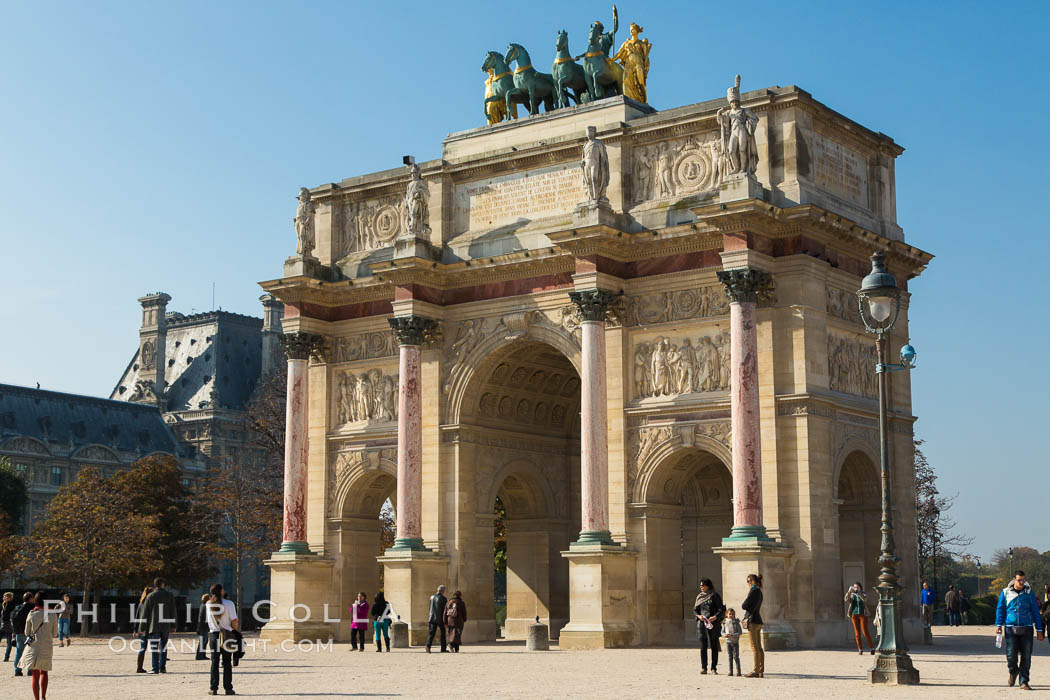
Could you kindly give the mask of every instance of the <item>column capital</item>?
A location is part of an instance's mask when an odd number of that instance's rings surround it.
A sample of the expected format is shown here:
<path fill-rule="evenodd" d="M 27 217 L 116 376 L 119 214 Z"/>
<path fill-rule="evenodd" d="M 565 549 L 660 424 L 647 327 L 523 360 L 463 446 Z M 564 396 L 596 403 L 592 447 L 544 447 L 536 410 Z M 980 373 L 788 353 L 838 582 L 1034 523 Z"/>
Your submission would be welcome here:
<path fill-rule="evenodd" d="M 400 346 L 420 346 L 435 338 L 439 328 L 439 322 L 430 318 L 413 315 L 406 316 L 396 316 L 388 319 L 390 327 L 397 339 Z"/>
<path fill-rule="evenodd" d="M 322 351 L 324 347 L 324 337 L 320 335 L 301 331 L 285 334 L 280 337 L 281 345 L 289 359 L 308 359 L 311 355 Z"/>
<path fill-rule="evenodd" d="M 605 322 L 608 311 L 618 302 L 623 292 L 617 293 L 599 289 L 590 289 L 592 290 L 569 291 L 570 298 L 580 311 L 582 321 L 588 321 Z"/>
<path fill-rule="evenodd" d="M 754 303 L 771 298 L 775 284 L 772 274 L 754 268 L 746 267 L 720 271 L 717 272 L 719 282 L 724 285 L 727 295 L 731 302 L 747 302 Z"/>

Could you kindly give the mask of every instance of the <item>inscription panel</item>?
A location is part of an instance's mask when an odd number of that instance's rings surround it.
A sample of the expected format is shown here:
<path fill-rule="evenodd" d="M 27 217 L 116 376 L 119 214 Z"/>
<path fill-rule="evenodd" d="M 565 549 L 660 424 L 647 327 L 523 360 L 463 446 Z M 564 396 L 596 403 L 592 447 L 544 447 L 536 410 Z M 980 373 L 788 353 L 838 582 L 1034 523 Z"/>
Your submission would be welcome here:
<path fill-rule="evenodd" d="M 814 175 L 816 183 L 822 188 L 833 194 L 863 207 L 868 207 L 867 163 L 865 158 L 851 149 L 832 139 L 816 133 L 814 143 Z"/>
<path fill-rule="evenodd" d="M 457 186 L 455 193 L 455 225 L 457 233 L 495 228 L 524 219 L 533 219 L 570 212 L 586 198 L 578 164 L 571 163 L 501 176 Z"/>

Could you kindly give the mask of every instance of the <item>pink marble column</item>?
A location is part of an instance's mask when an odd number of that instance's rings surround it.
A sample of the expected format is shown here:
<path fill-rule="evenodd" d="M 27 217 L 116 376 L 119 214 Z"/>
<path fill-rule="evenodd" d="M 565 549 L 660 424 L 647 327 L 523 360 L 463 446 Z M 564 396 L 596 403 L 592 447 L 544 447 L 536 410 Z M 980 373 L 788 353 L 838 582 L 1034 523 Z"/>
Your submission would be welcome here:
<path fill-rule="evenodd" d="M 437 324 L 434 320 L 415 316 L 391 318 L 389 322 L 400 344 L 399 371 L 397 478 L 396 537 L 392 550 L 424 550 L 421 527 L 422 489 L 421 346 L 429 334 L 433 332 Z"/>
<path fill-rule="evenodd" d="M 280 552 L 304 554 L 310 553 L 306 533 L 306 504 L 308 484 L 308 359 L 311 351 L 320 346 L 322 339 L 312 334 L 297 332 L 282 337 L 282 343 L 288 356 L 287 378 L 284 488 L 283 540 Z"/>
<path fill-rule="evenodd" d="M 608 428 L 606 371 L 605 318 L 610 306 L 615 302 L 619 295 L 601 290 L 570 292 L 570 297 L 580 310 L 582 336 L 581 371 L 581 532 L 577 544 L 614 544 L 609 529 L 608 463 Z"/>
<path fill-rule="evenodd" d="M 719 272 L 719 279 L 725 286 L 730 299 L 731 354 L 730 361 L 734 523 L 730 539 L 767 538 L 762 515 L 761 434 L 759 398 L 756 302 L 772 290 L 772 278 L 767 273 L 749 268 Z"/>

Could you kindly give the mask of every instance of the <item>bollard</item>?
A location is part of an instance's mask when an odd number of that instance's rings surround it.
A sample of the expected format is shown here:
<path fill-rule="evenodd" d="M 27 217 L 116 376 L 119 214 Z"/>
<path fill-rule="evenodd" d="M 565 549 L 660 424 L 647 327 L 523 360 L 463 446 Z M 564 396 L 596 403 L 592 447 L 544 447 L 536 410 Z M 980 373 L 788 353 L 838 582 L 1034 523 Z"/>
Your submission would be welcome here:
<path fill-rule="evenodd" d="M 536 651 L 549 650 L 549 629 L 547 625 L 540 623 L 538 615 L 534 624 L 530 624 L 527 631 L 526 648 L 527 651 Z"/>
<path fill-rule="evenodd" d="M 409 625 L 401 620 L 398 614 L 397 620 L 391 625 L 391 644 L 392 648 L 409 648 Z"/>

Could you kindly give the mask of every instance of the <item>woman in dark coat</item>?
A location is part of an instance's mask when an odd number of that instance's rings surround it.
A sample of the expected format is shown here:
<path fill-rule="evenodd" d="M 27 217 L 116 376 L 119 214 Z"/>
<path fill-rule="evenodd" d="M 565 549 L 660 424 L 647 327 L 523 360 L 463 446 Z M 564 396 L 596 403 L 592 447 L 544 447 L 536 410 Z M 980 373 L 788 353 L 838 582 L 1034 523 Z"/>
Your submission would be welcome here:
<path fill-rule="evenodd" d="M 758 574 L 751 574 L 746 578 L 750 590 L 741 606 L 745 611 L 743 626 L 748 632 L 754 663 L 754 670 L 745 677 L 754 678 L 764 678 L 764 649 L 762 643 L 761 632 L 763 621 L 761 614 L 761 608 L 763 597 L 761 588 L 762 584 L 762 576 Z"/>
<path fill-rule="evenodd" d="M 462 639 L 462 633 L 464 625 L 467 620 L 467 610 L 465 604 L 462 599 L 461 592 L 457 590 L 453 595 L 446 605 L 444 615 L 445 621 L 448 631 L 448 637 L 449 647 L 452 652 L 458 653 Z"/>
<path fill-rule="evenodd" d="M 201 596 L 201 604 L 198 611 L 198 618 L 196 631 L 198 638 L 198 647 L 196 653 L 195 660 L 209 660 L 207 652 L 209 646 L 208 642 L 210 633 L 207 617 L 208 617 L 208 608 L 207 606 L 210 595 L 206 593 Z"/>
<path fill-rule="evenodd" d="M 697 619 L 697 636 L 700 641 L 700 654 L 702 666 L 701 674 L 708 674 L 708 648 L 710 648 L 711 662 L 711 673 L 717 674 L 718 657 L 720 649 L 719 638 L 721 630 L 721 625 L 726 609 L 722 599 L 713 586 L 713 582 L 709 578 L 700 580 L 700 592 L 696 598 L 694 608 L 694 613 Z"/>

